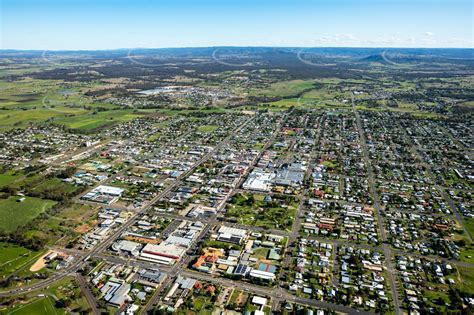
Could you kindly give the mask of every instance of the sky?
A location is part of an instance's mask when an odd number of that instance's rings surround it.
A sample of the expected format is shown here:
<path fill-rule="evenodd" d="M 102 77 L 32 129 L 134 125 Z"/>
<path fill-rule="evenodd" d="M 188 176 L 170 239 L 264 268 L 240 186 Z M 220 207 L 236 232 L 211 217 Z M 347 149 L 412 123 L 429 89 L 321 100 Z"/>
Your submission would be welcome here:
<path fill-rule="evenodd" d="M 0 0 L 0 49 L 71 50 L 92 50 L 96 49 L 186 47 L 234 46 L 346 47 L 474 47 L 473 1 L 469 0 L 203 0 Z"/>

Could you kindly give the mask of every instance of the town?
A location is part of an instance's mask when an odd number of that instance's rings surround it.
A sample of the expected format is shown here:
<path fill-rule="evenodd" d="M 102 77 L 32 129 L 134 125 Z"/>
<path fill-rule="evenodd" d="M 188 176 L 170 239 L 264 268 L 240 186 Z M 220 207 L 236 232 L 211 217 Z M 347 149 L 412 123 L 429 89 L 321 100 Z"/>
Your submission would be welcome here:
<path fill-rule="evenodd" d="M 100 314 L 407 314 L 468 314 L 474 308 L 474 226 L 473 119 L 459 119 L 435 107 L 414 107 L 418 100 L 410 101 L 411 107 L 392 107 L 394 100 L 407 102 L 409 80 L 380 89 L 358 79 L 282 80 L 277 74 L 253 69 L 198 77 L 199 86 L 169 82 L 154 88 L 132 89 L 113 94 L 124 82 L 103 79 L 99 87 L 83 82 L 57 83 L 56 89 L 73 93 L 48 93 L 50 100 L 41 110 L 60 110 L 54 119 L 9 125 L 6 118 L 0 134 L 0 313 L 17 314 L 45 306 L 49 313 Z M 6 113 L 22 101 L 13 77 L 0 95 L 13 98 L 5 109 Z M 88 115 L 79 103 L 86 99 L 99 105 Z M 254 87 L 246 101 L 237 91 Z M 21 77 L 20 85 L 45 79 Z M 50 81 L 58 74 L 44 70 Z M 218 75 L 222 84 L 208 83 Z M 451 104 L 445 97 L 438 105 Z M 36 82 L 38 92 L 46 87 Z M 430 86 L 430 80 L 416 83 Z M 196 103 L 207 108 L 193 109 Z"/>

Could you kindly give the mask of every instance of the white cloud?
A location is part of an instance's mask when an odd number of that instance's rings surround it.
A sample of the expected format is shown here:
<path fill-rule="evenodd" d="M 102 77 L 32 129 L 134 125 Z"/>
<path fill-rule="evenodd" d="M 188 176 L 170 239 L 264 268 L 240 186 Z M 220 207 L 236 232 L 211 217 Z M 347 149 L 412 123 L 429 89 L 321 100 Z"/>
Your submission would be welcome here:
<path fill-rule="evenodd" d="M 295 43 L 296 46 L 304 46 L 306 47 L 315 46 L 355 47 L 398 47 L 429 48 L 446 47 L 473 48 L 473 41 L 466 38 L 453 37 L 449 38 L 441 38 L 433 32 L 428 31 L 417 34 L 419 35 L 409 34 L 404 34 L 399 32 L 380 34 L 377 36 L 370 36 L 360 37 L 353 34 L 346 33 L 326 34 L 315 34 L 313 38 L 304 42 Z"/>

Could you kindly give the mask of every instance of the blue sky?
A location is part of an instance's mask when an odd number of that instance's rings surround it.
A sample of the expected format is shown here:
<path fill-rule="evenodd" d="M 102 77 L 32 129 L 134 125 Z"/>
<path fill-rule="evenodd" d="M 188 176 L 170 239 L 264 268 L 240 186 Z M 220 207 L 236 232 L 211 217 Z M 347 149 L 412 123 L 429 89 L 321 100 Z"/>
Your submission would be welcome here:
<path fill-rule="evenodd" d="M 207 46 L 305 46 L 406 47 L 473 47 L 473 5 L 471 0 L 255 0 L 194 0 L 87 0 L 0 0 L 0 48 L 51 50 L 64 49 L 103 49 L 145 47 L 174 47 Z"/>

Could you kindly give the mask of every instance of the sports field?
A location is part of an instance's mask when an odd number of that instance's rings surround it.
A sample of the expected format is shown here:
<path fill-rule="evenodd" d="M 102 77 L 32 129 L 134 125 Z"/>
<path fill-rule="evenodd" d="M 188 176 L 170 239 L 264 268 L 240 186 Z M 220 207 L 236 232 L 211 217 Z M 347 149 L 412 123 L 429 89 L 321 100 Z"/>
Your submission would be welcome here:
<path fill-rule="evenodd" d="M 52 298 L 48 297 L 44 297 L 37 299 L 30 303 L 23 305 L 19 306 L 6 314 L 19 315 L 49 315 L 62 314 L 66 314 L 66 312 L 60 310 L 54 307 L 54 302 Z"/>
<path fill-rule="evenodd" d="M 35 257 L 39 255 L 39 252 L 30 250 L 24 247 L 15 244 L 4 242 L 0 242 L 0 253 L 1 251 L 0 260 L 0 276 L 4 275 L 8 275 L 15 271 L 24 266 L 31 261 L 35 259 Z"/>

